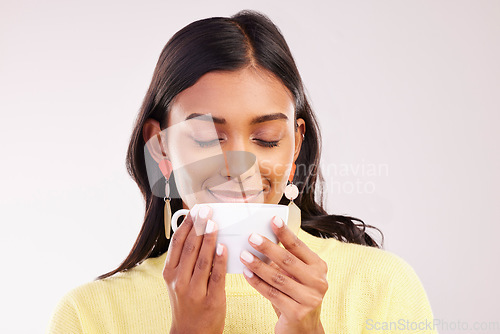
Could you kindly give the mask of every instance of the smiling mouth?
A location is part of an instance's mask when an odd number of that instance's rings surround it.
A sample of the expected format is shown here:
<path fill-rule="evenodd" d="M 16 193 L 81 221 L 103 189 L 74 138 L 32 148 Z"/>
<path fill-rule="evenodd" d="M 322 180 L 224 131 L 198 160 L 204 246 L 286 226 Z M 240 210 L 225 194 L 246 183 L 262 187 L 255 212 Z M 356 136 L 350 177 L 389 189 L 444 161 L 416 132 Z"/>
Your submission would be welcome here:
<path fill-rule="evenodd" d="M 220 202 L 241 203 L 249 202 L 258 197 L 265 190 L 255 191 L 249 191 L 244 193 L 240 192 L 226 191 L 214 191 L 207 189 L 210 194 Z"/>

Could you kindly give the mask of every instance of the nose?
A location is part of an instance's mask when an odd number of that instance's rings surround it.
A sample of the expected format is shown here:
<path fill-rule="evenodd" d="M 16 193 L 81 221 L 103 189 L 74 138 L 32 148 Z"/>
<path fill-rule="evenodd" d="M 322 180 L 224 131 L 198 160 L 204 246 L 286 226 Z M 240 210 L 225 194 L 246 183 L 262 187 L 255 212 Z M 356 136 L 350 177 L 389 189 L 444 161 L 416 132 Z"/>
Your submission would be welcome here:
<path fill-rule="evenodd" d="M 220 173 L 224 178 L 228 179 L 235 178 L 240 178 L 239 182 L 242 182 L 247 179 L 252 177 L 256 172 L 257 160 L 255 154 L 247 151 L 231 151 L 223 150 L 225 166 L 220 169 Z"/>

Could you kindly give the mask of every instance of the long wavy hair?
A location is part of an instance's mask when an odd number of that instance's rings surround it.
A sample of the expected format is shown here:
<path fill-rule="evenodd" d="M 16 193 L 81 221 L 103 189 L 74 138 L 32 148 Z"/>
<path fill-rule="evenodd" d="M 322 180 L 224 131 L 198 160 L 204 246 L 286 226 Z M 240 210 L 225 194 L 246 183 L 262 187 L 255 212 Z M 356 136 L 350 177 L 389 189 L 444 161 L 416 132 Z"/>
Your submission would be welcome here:
<path fill-rule="evenodd" d="M 348 216 L 328 214 L 323 207 L 323 178 L 319 166 L 321 147 L 321 135 L 317 121 L 306 96 L 302 80 L 288 46 L 280 31 L 267 16 L 254 11 L 244 10 L 230 17 L 214 17 L 195 21 L 177 32 L 167 43 L 160 54 L 151 83 L 143 101 L 131 136 L 126 159 L 127 171 L 139 187 L 146 203 L 146 209 L 143 224 L 138 236 L 128 256 L 117 268 L 96 278 L 103 279 L 119 272 L 129 270 L 149 257 L 158 257 L 167 251 L 169 242 L 164 235 L 163 198 L 153 195 L 148 180 L 144 152 L 145 143 L 142 133 L 144 123 L 149 118 L 157 120 L 162 130 L 166 128 L 170 104 L 176 95 L 196 83 L 201 76 L 212 71 L 234 71 L 250 66 L 266 70 L 274 74 L 293 94 L 295 105 L 295 119 L 300 118 L 304 119 L 307 131 L 298 157 L 296 161 L 297 168 L 293 181 L 299 188 L 299 196 L 294 200 L 301 210 L 302 229 L 312 235 L 324 238 L 335 238 L 341 241 L 382 248 L 383 242 L 383 233 L 377 228 L 366 224 L 360 219 Z M 366 232 L 366 227 L 375 228 L 382 236 L 381 246 Z M 171 200 L 172 213 L 183 208 L 182 199 L 177 197 Z M 169 181 L 171 188 L 175 186 L 175 179 L 172 174 Z M 283 196 L 279 204 L 287 205 L 289 201 Z M 175 193 L 176 189 L 170 190 Z"/>

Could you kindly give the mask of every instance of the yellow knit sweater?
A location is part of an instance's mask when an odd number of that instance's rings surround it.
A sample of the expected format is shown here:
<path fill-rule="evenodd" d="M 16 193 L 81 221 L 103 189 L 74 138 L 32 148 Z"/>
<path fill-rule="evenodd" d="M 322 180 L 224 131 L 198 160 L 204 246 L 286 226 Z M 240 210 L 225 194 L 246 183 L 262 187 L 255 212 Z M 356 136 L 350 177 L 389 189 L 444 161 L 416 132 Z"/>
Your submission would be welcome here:
<path fill-rule="evenodd" d="M 438 333 L 432 329 L 433 316 L 426 293 L 418 277 L 410 265 L 399 257 L 387 251 L 366 246 L 346 243 L 333 239 L 320 239 L 300 229 L 297 236 L 328 263 L 328 276 L 329 288 L 322 303 L 321 320 L 326 333 Z M 56 307 L 46 333 L 169 333 L 171 313 L 167 288 L 162 276 L 166 253 L 156 258 L 149 258 L 130 270 L 116 274 L 103 280 L 89 282 L 70 291 L 63 296 Z M 226 274 L 227 309 L 224 333 L 273 333 L 277 317 L 269 301 L 262 296 L 248 284 L 242 274 Z"/>

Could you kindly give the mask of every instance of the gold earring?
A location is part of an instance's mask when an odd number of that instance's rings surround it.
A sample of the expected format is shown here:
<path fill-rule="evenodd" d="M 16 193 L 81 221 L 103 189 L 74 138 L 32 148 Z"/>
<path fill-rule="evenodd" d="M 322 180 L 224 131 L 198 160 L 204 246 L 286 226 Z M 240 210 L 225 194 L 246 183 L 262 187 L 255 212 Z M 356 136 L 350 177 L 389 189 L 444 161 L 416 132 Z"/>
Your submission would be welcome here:
<path fill-rule="evenodd" d="M 165 192 L 164 203 L 165 201 L 164 210 L 164 224 L 166 240 L 170 238 L 171 224 L 171 216 L 172 218 L 170 202 L 171 198 L 169 197 L 170 193 L 169 180 L 172 170 L 172 164 L 168 159 L 164 158 L 159 163 L 159 167 L 162 173 L 165 177 L 166 182 L 165 187 Z"/>

